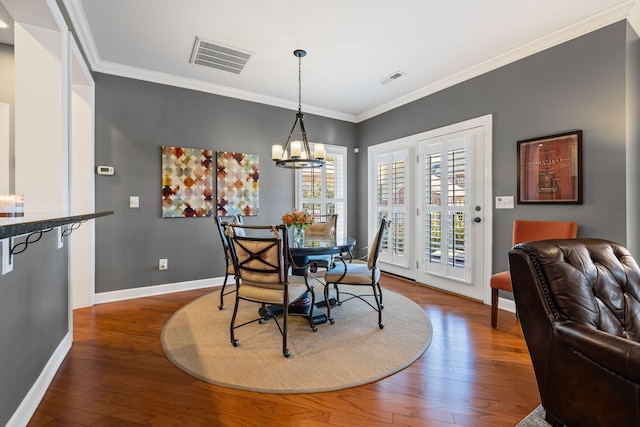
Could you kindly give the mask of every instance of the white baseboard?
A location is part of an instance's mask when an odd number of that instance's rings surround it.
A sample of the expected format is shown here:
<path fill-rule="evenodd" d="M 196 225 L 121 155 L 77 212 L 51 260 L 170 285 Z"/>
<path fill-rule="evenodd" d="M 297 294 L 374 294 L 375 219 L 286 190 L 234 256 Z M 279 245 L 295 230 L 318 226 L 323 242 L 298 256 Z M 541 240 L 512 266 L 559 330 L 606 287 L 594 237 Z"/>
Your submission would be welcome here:
<path fill-rule="evenodd" d="M 99 293 L 95 293 L 95 303 L 99 304 L 138 298 L 158 295 L 217 286 L 221 286 L 224 280 L 223 276 L 218 278 L 213 278 L 190 281 L 158 285 L 153 285 L 144 287 Z M 229 281 L 233 280 L 230 277 Z"/>
<path fill-rule="evenodd" d="M 6 425 L 6 427 L 21 427 L 26 426 L 36 410 L 59 368 L 70 349 L 72 344 L 72 333 L 67 333 L 58 346 L 52 355 L 37 379 L 11 418 Z"/>
<path fill-rule="evenodd" d="M 501 309 L 514 313 L 516 312 L 515 301 L 511 300 L 505 298 L 499 297 L 498 303 L 498 307 Z"/>

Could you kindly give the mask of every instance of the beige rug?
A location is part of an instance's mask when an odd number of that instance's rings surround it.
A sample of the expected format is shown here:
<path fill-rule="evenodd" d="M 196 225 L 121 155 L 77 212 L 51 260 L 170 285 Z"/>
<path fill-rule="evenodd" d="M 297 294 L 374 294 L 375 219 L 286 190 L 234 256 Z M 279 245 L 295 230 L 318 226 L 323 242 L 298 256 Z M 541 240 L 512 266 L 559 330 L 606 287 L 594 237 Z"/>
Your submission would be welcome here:
<path fill-rule="evenodd" d="M 282 339 L 272 319 L 262 325 L 254 323 L 235 330 L 241 345 L 234 348 L 230 342 L 229 325 L 233 309 L 232 294 L 222 311 L 218 310 L 219 290 L 204 296 L 188 304 L 176 312 L 163 328 L 161 339 L 167 357 L 179 368 L 200 379 L 220 386 L 269 393 L 305 393 L 337 390 L 369 383 L 391 375 L 407 367 L 423 354 L 431 343 L 432 327 L 423 309 L 410 299 L 388 290 L 383 290 L 385 307 L 383 313 L 384 329 L 378 329 L 377 313 L 362 301 L 352 300 L 331 310 L 336 324 L 319 324 L 317 333 L 312 332 L 305 317 L 290 315 L 288 341 L 291 357 L 285 358 L 282 354 Z M 256 317 L 258 305 L 241 300 L 237 323 Z"/>

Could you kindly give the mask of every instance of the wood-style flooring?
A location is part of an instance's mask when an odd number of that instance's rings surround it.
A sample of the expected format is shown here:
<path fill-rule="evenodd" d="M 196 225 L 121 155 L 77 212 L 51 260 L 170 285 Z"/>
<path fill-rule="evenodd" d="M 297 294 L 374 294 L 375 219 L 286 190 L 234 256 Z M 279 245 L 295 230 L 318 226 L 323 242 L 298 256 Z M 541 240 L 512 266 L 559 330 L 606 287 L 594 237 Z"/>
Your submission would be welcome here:
<path fill-rule="evenodd" d="M 73 346 L 28 426 L 346 426 L 353 427 L 392 426 L 514 426 L 540 403 L 531 362 L 519 324 L 513 313 L 500 311 L 497 330 L 490 327 L 490 307 L 485 305 L 391 276 L 383 276 L 382 286 L 409 297 L 423 307 L 433 326 L 433 340 L 425 354 L 408 368 L 390 377 L 368 385 L 333 392 L 292 395 L 261 394 L 214 386 L 190 376 L 173 365 L 164 355 L 160 341 L 160 330 L 173 313 L 187 303 L 211 290 L 197 290 L 99 305 L 74 311 L 74 341 Z M 225 309 L 232 309 L 231 294 Z"/>

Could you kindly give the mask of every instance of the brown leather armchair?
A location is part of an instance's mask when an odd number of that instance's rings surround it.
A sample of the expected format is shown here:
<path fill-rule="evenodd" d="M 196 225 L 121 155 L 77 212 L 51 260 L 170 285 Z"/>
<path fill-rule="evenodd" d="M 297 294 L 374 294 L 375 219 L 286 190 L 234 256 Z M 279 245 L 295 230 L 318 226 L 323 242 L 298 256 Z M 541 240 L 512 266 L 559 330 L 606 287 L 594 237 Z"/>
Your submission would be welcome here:
<path fill-rule="evenodd" d="M 515 246 L 509 252 L 510 271 L 515 301 L 523 331 L 531 357 L 547 421 L 556 426 L 640 426 L 640 270 L 627 249 L 613 242 L 599 239 L 559 239 L 523 243 Z"/>

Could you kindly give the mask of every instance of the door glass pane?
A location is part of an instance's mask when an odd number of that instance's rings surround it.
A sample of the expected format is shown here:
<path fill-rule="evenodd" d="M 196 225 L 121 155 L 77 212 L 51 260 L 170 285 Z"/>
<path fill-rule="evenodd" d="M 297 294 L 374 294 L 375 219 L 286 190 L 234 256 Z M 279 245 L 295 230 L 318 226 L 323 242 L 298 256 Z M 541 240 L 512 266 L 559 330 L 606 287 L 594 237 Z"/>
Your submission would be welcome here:
<path fill-rule="evenodd" d="M 430 263 L 441 263 L 441 230 L 442 226 L 441 221 L 442 188 L 441 169 L 441 153 L 433 153 L 424 155 L 424 162 L 425 192 L 424 199 L 426 204 L 425 209 L 425 234 L 424 238 L 425 246 L 425 262 Z"/>
<path fill-rule="evenodd" d="M 465 213 L 461 211 L 454 211 L 448 215 L 447 231 L 448 247 L 448 255 L 447 264 L 452 267 L 457 268 L 464 268 L 465 262 Z"/>
<path fill-rule="evenodd" d="M 377 206 L 388 206 L 389 186 L 388 180 L 389 176 L 388 169 L 388 164 L 384 163 L 380 163 L 377 167 Z"/>
<path fill-rule="evenodd" d="M 440 154 L 430 154 L 425 156 L 425 177 L 426 183 L 425 188 L 426 190 L 425 199 L 428 205 L 439 206 L 441 203 L 441 193 L 442 189 L 441 182 L 441 158 Z"/>
<path fill-rule="evenodd" d="M 440 263 L 441 259 L 441 213 L 438 211 L 434 211 L 425 216 L 426 220 L 425 229 L 425 262 L 434 263 Z"/>
<path fill-rule="evenodd" d="M 465 205 L 466 150 L 463 148 L 447 151 L 447 175 L 448 195 L 447 200 L 449 208 L 447 228 L 448 227 L 447 237 L 448 241 L 448 265 L 455 268 L 464 268 L 465 264 L 465 212 L 459 208 L 466 206 Z M 459 209 L 452 209 L 454 207 Z"/>
<path fill-rule="evenodd" d="M 381 252 L 386 254 L 389 253 L 388 240 L 388 233 L 385 233 L 384 237 L 381 243 Z M 385 210 L 381 210 L 378 212 L 377 219 L 377 225 L 379 226 L 381 221 L 383 217 L 385 217 L 389 218 L 389 212 Z"/>
<path fill-rule="evenodd" d="M 460 149 L 456 150 L 448 151 L 447 167 L 448 175 L 447 179 L 448 189 L 448 206 L 463 206 L 465 199 L 465 176 L 466 164 L 465 149 Z"/>

